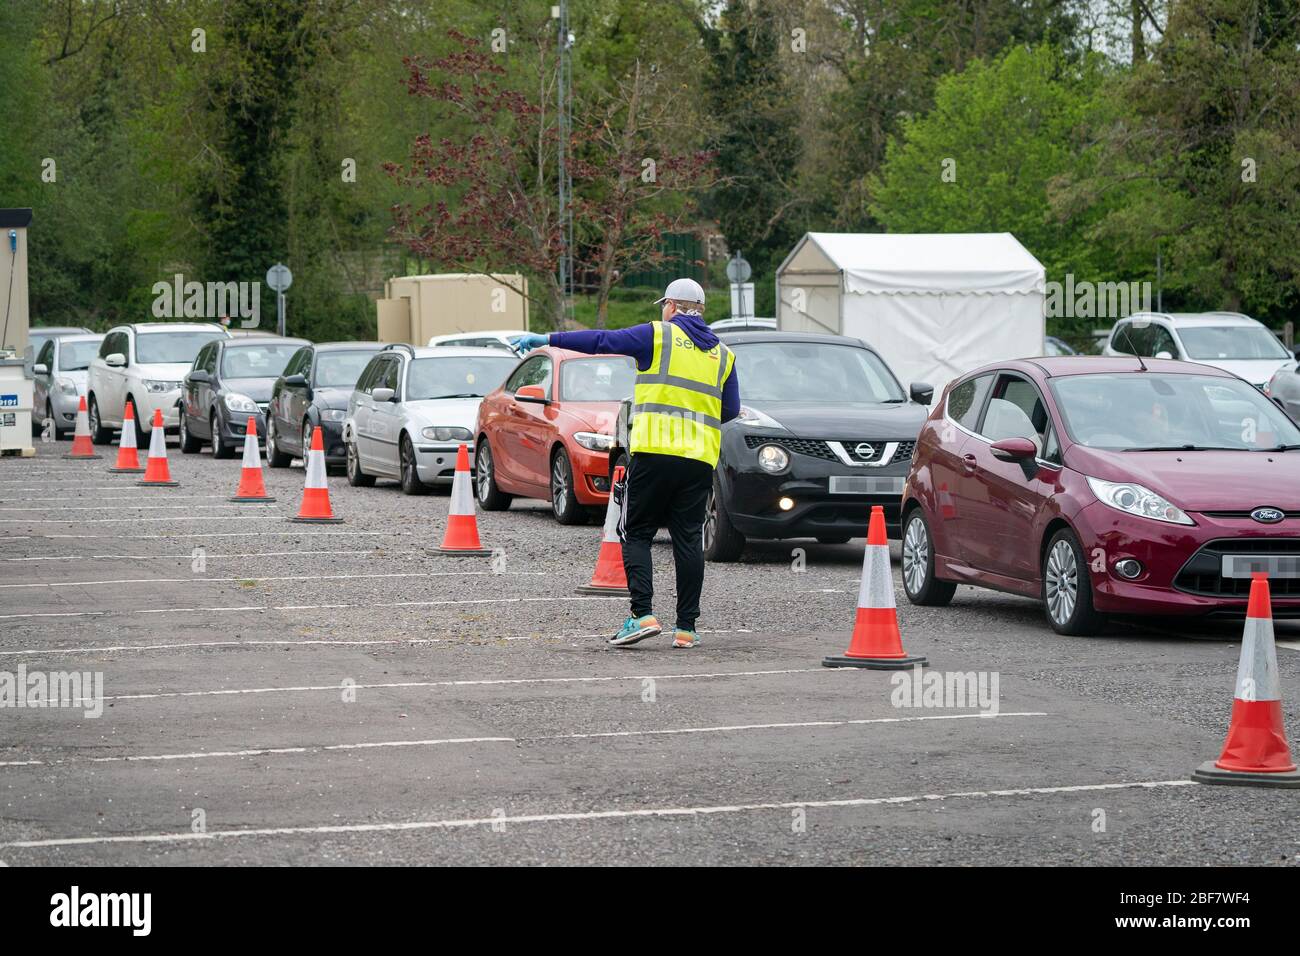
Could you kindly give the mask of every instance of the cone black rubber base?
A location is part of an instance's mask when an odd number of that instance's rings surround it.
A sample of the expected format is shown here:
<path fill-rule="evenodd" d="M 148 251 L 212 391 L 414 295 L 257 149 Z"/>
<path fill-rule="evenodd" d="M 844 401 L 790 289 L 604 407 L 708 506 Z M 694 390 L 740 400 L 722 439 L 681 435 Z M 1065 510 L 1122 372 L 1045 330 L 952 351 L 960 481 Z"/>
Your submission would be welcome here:
<path fill-rule="evenodd" d="M 175 487 L 180 485 L 179 481 L 172 480 L 166 481 L 147 481 L 142 479 L 136 482 L 137 485 L 151 487 Z"/>
<path fill-rule="evenodd" d="M 288 521 L 298 523 L 308 523 L 329 524 L 342 523 L 343 519 L 339 517 L 318 517 L 320 518 L 308 517 L 292 516 L 285 519 Z"/>
<path fill-rule="evenodd" d="M 145 468 L 141 467 L 133 468 L 125 468 L 111 467 L 106 470 L 111 473 L 137 473 L 142 474 L 145 472 Z"/>
<path fill-rule="evenodd" d="M 599 587 L 588 584 L 576 588 L 574 592 L 582 594 L 592 594 L 616 597 L 631 597 L 630 590 L 626 588 L 619 588 Z"/>
<path fill-rule="evenodd" d="M 61 456 L 63 459 L 78 460 L 94 460 L 103 459 L 102 455 L 95 454 L 89 455 L 77 455 L 69 453 Z"/>
<path fill-rule="evenodd" d="M 1217 767 L 1214 761 L 1207 761 L 1199 766 L 1191 776 L 1192 780 L 1204 784 L 1249 786 L 1300 789 L 1300 770 L 1285 772 L 1246 772 L 1225 770 Z"/>
<path fill-rule="evenodd" d="M 489 549 L 446 549 L 439 547 L 426 549 L 428 553 L 449 556 L 491 556 L 495 553 Z"/>
<path fill-rule="evenodd" d="M 274 496 L 258 497 L 249 497 L 231 496 L 228 500 L 232 502 L 247 503 L 268 503 L 277 501 Z"/>
<path fill-rule="evenodd" d="M 920 656 L 909 656 L 901 658 L 859 658 L 840 655 L 823 657 L 822 665 L 829 668 L 848 667 L 877 670 L 893 670 L 910 668 L 914 665 L 928 666 L 927 658 Z"/>

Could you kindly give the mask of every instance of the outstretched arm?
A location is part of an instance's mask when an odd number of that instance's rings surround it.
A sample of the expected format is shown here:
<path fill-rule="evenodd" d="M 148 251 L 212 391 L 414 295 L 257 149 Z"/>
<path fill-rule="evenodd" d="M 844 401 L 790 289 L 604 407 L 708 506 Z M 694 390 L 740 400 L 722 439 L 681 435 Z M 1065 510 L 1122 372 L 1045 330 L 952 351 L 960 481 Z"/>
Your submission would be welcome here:
<path fill-rule="evenodd" d="M 584 330 L 549 333 L 548 342 L 553 346 L 589 354 L 621 354 L 633 357 L 639 370 L 647 370 L 653 359 L 653 326 L 648 322 L 625 329 L 607 330 Z"/>

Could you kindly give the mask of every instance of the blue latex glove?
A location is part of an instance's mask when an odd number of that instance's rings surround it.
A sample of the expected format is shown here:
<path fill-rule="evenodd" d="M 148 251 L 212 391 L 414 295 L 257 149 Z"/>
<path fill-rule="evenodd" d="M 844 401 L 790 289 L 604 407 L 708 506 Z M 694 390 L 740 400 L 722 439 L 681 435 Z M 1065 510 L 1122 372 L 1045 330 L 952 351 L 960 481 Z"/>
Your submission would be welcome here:
<path fill-rule="evenodd" d="M 549 342 L 549 336 L 547 335 L 532 333 L 526 333 L 513 340 L 516 349 L 521 353 L 525 353 L 537 348 L 547 345 Z"/>

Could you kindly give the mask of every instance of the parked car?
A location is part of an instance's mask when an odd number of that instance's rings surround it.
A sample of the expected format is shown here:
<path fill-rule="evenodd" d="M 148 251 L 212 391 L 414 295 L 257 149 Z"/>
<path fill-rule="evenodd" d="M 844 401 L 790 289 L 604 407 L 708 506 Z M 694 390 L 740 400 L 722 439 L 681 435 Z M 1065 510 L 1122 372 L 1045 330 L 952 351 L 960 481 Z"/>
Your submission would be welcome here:
<path fill-rule="evenodd" d="M 925 420 L 934 389 L 926 383 L 912 383 L 906 393 L 878 352 L 859 339 L 827 334 L 769 331 L 722 333 L 721 340 L 735 352 L 742 408 L 738 418 L 723 424 L 721 454 L 708 502 L 703 537 L 705 557 L 713 562 L 738 560 L 748 539 L 814 538 L 824 544 L 839 544 L 865 534 L 872 506 L 883 506 L 888 528 L 897 532 L 900 499 L 918 431 Z M 613 465 L 627 463 L 626 436 L 630 408 L 619 420 Z"/>
<path fill-rule="evenodd" d="M 709 323 L 709 328 L 716 333 L 769 330 L 777 330 L 777 319 L 769 317 L 750 317 L 748 318 L 729 318 Z"/>
<path fill-rule="evenodd" d="M 97 444 L 109 444 L 115 431 L 120 430 L 125 402 L 129 398 L 133 404 L 139 443 L 143 446 L 150 432 L 155 409 L 162 409 L 165 432 L 173 432 L 179 428 L 178 407 L 182 379 L 189 371 L 200 349 L 209 342 L 229 338 L 227 331 L 214 323 L 139 323 L 119 326 L 109 330 L 89 368 L 87 390 L 89 422 L 93 441 Z"/>
<path fill-rule="evenodd" d="M 509 352 L 512 356 L 518 354 L 515 345 L 518 339 L 526 333 L 518 329 L 511 330 L 487 330 L 446 334 L 430 337 L 427 347 L 453 346 L 460 347 L 479 347 L 494 348 Z"/>
<path fill-rule="evenodd" d="M 1066 355 L 1076 355 L 1080 353 L 1075 349 L 1063 340 L 1054 336 L 1046 336 L 1045 341 L 1045 348 L 1044 355 L 1051 357 Z"/>
<path fill-rule="evenodd" d="M 1294 421 L 1300 421 L 1300 365 L 1292 361 L 1278 369 L 1264 387 L 1263 392 L 1282 408 Z"/>
<path fill-rule="evenodd" d="M 215 459 L 231 458 L 243 446 L 249 416 L 254 418 L 259 439 L 266 435 L 266 414 L 272 388 L 292 356 L 307 343 L 304 339 L 264 336 L 217 339 L 203 346 L 183 380 L 181 396 L 178 401 L 180 448 L 183 453 L 198 453 L 204 444 L 211 444 Z"/>
<path fill-rule="evenodd" d="M 1061 634 L 1096 634 L 1108 615 L 1243 615 L 1253 570 L 1269 572 L 1275 616 L 1300 616 L 1300 429 L 1253 387 L 1225 370 L 1151 358 L 1144 372 L 1129 358 L 1062 357 L 1012 361 L 979 369 L 953 383 L 921 431 L 903 499 L 902 574 L 905 592 L 914 605 L 945 605 L 962 582 L 1043 600 L 1049 624 Z"/>
<path fill-rule="evenodd" d="M 294 458 L 305 458 L 314 428 L 322 428 L 322 442 L 327 466 L 343 466 L 346 460 L 343 438 L 343 423 L 347 414 L 348 404 L 361 374 L 373 356 L 386 346 L 376 342 L 336 342 L 305 345 L 295 353 L 272 389 L 267 416 L 266 457 L 268 465 L 274 468 L 287 467 Z"/>
<path fill-rule="evenodd" d="M 514 356 L 496 348 L 418 347 L 390 344 L 372 358 L 359 378 L 349 404 L 343 430 L 348 480 L 354 486 L 372 486 L 377 477 L 397 479 L 406 494 L 423 494 L 431 484 L 451 484 L 454 474 L 458 448 L 462 442 L 471 444 L 479 402 L 506 377 L 518 362 Z"/>
<path fill-rule="evenodd" d="M 1102 354 L 1109 356 L 1132 355 L 1189 361 L 1229 371 L 1261 389 L 1279 368 L 1296 360 L 1272 331 L 1256 320 L 1235 312 L 1209 312 L 1193 314 L 1138 313 L 1116 322 Z"/>
<path fill-rule="evenodd" d="M 28 343 L 35 361 L 39 361 L 39 356 L 44 346 L 50 339 L 68 335 L 75 335 L 92 334 L 92 330 L 84 327 L 69 327 L 48 326 L 28 328 Z"/>
<path fill-rule="evenodd" d="M 476 496 L 484 510 L 506 509 L 515 496 L 551 501 L 554 518 L 562 524 L 584 523 L 593 509 L 603 516 L 610 489 L 609 449 L 614 445 L 613 431 L 622 401 L 631 397 L 636 371 L 633 359 L 620 355 L 593 356 L 548 346 L 531 351 L 504 383 L 485 398 L 479 410 L 476 432 Z"/>
<path fill-rule="evenodd" d="M 37 353 L 33 369 L 34 376 L 33 431 L 39 433 L 45 420 L 53 422 L 54 437 L 59 440 L 74 427 L 80 400 L 86 396 L 89 363 L 98 351 L 104 335 L 67 333 L 48 337 Z"/>

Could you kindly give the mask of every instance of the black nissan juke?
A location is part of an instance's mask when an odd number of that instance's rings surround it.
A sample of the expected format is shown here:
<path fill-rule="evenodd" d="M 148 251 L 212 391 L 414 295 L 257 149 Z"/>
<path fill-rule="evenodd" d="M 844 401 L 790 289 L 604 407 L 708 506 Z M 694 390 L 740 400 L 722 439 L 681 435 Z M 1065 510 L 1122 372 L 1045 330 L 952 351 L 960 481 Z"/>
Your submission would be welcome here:
<path fill-rule="evenodd" d="M 934 395 L 930 384 L 912 383 L 906 393 L 882 358 L 862 340 L 827 334 L 759 331 L 724 334 L 719 338 L 736 354 L 742 405 L 740 416 L 722 426 L 722 447 L 703 532 L 705 556 L 713 562 L 739 559 L 748 538 L 814 538 L 823 543 L 842 543 L 865 534 L 872 506 L 882 505 L 890 533 L 897 533 L 901 496 L 916 439 Z M 611 453 L 611 467 L 626 463 L 626 413 L 620 421 L 619 450 Z"/>

